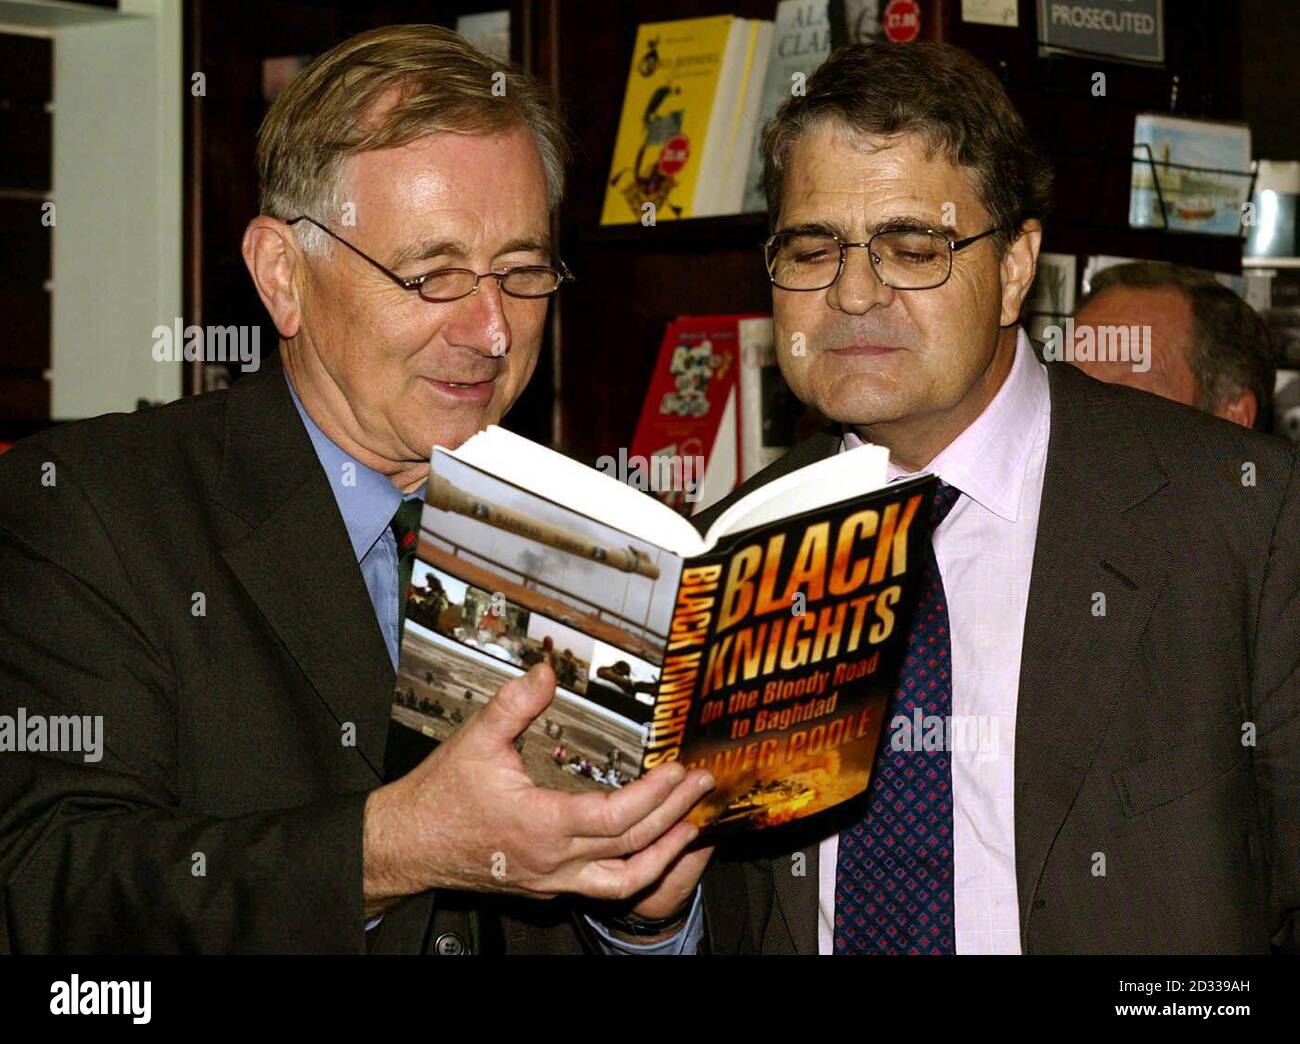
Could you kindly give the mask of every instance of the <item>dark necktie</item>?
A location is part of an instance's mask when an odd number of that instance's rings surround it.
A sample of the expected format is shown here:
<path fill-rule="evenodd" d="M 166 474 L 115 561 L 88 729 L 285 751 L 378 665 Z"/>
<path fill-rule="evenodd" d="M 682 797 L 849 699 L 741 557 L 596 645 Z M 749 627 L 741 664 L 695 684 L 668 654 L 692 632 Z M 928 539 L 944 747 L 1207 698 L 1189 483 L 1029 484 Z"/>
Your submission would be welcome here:
<path fill-rule="evenodd" d="M 952 775 L 948 750 L 922 750 L 922 735 L 916 733 L 914 711 L 943 720 L 942 736 L 949 736 L 948 723 L 952 710 L 951 649 L 946 598 L 932 543 L 920 581 L 921 591 L 896 689 L 889 703 L 874 771 L 867 790 L 865 816 L 840 833 L 836 876 L 834 954 L 951 954 L 955 953 Z M 955 487 L 940 483 L 931 504 L 931 529 L 937 529 L 962 494 Z M 898 714 L 906 717 L 912 730 L 911 750 L 893 750 L 890 724 Z"/>
<path fill-rule="evenodd" d="M 419 497 L 402 500 L 390 524 L 396 543 L 398 563 L 399 626 L 398 631 L 399 645 L 403 629 L 410 584 L 418 543 L 423 502 Z"/>

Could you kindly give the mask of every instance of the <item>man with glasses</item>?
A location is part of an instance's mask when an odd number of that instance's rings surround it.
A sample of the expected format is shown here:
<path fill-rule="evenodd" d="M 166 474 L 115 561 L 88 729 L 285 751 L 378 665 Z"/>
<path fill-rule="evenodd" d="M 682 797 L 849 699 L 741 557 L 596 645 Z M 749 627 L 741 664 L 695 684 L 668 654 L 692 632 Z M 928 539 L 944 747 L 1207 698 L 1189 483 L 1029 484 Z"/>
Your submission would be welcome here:
<path fill-rule="evenodd" d="M 69 751 L 0 751 L 0 952 L 505 952 L 580 949 L 568 905 L 530 901 L 568 893 L 612 902 L 634 938 L 679 904 L 653 885 L 694 834 L 682 818 L 711 780 L 671 765 L 609 795 L 567 795 L 533 786 L 512 744 L 554 696 L 554 673 L 543 665 L 505 686 L 477 716 L 407 775 L 381 786 L 403 596 L 398 536 L 417 530 L 431 447 L 454 447 L 507 412 L 536 366 L 549 298 L 570 275 L 553 250 L 550 221 L 563 189 L 562 128 L 539 87 L 434 26 L 398 26 L 361 34 L 317 59 L 277 98 L 259 134 L 262 211 L 243 235 L 243 258 L 280 335 L 281 363 L 220 392 L 152 411 L 73 424 L 19 445 L 0 461 L 0 712 L 13 718 L 72 715 L 103 722 L 103 754 L 93 762 Z"/>
<path fill-rule="evenodd" d="M 1035 269 L 1051 178 L 998 80 L 965 52 L 945 44 L 846 47 L 829 58 L 765 129 L 766 186 L 774 233 L 764 245 L 780 367 L 793 392 L 835 422 L 742 486 L 737 497 L 800 466 L 867 441 L 888 446 L 894 477 L 928 469 L 940 477 L 927 575 L 867 794 L 790 831 L 774 830 L 746 853 L 719 851 L 703 881 L 705 923 L 682 947 L 720 952 L 895 954 L 1094 952 L 1261 952 L 1300 949 L 1300 487 L 1295 448 L 1149 395 L 1096 382 L 1067 364 L 1042 365 L 1017 320 Z M 697 518 L 706 527 L 732 497 Z"/>

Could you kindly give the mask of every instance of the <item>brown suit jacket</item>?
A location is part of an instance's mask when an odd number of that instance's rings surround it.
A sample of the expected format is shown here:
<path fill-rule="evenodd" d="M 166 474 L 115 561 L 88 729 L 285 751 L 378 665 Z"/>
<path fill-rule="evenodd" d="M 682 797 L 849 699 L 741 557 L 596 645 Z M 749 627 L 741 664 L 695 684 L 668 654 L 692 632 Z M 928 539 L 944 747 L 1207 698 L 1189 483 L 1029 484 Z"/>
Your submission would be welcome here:
<path fill-rule="evenodd" d="M 1048 366 L 1052 410 L 1050 440 L 1025 626 L 1015 740 L 1015 839 L 1021 945 L 1024 953 L 1253 953 L 1300 949 L 1300 470 L 1295 447 L 1143 393 L 1103 384 L 1064 364 Z M 817 842 L 839 824 L 831 818 L 759 839 L 749 850 L 720 853 L 705 878 L 709 946 L 716 952 L 817 953 Z M 828 430 L 804 442 L 699 519 L 705 525 L 737 495 L 838 450 L 839 434 Z M 1106 615 L 1092 615 L 1094 592 L 1106 594 Z"/>
<path fill-rule="evenodd" d="M 0 715 L 103 715 L 105 753 L 95 764 L 74 753 L 0 753 L 0 952 L 366 952 L 361 885 L 363 809 L 368 792 L 380 784 L 395 676 L 341 516 L 277 362 L 231 388 L 151 410 L 62 426 L 18 444 L 0 462 Z M 389 913 L 369 942 L 377 953 L 580 950 L 567 910 L 558 904 L 525 904 L 523 918 L 482 896 L 424 892 Z M 346 723 L 355 725 L 355 744 L 345 743 Z"/>

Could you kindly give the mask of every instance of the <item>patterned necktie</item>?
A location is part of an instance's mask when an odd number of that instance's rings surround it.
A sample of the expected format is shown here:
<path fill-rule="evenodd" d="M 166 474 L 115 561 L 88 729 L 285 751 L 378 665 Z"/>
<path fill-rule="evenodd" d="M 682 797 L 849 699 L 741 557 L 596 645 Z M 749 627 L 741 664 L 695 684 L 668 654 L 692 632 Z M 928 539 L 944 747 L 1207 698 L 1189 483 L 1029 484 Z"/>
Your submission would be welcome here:
<path fill-rule="evenodd" d="M 952 710 L 951 651 L 946 598 L 932 543 L 920 578 L 921 592 L 896 690 L 890 701 L 875 766 L 866 795 L 866 816 L 840 833 L 836 876 L 834 954 L 954 954 L 954 891 L 952 777 L 948 750 L 925 750 L 915 727 L 915 711 L 942 719 L 944 737 Z M 962 494 L 955 487 L 940 483 L 931 503 L 931 528 L 936 530 Z M 912 731 L 911 750 L 892 748 L 890 724 L 898 714 L 906 718 Z"/>
<path fill-rule="evenodd" d="M 402 500 L 390 524 L 396 543 L 398 563 L 399 626 L 398 630 L 399 640 L 403 631 L 410 583 L 418 542 L 423 503 L 419 497 Z"/>

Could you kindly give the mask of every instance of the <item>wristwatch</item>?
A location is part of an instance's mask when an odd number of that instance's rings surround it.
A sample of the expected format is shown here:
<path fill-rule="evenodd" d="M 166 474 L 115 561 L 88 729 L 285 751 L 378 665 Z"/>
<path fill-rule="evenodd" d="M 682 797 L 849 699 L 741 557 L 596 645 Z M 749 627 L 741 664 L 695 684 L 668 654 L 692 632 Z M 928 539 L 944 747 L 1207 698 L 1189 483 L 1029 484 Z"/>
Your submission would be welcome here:
<path fill-rule="evenodd" d="M 660 918 L 646 918 L 631 912 L 622 915 L 600 914 L 598 918 L 603 926 L 632 936 L 645 937 L 658 935 L 685 924 L 690 908 L 688 904 L 675 914 Z"/>

